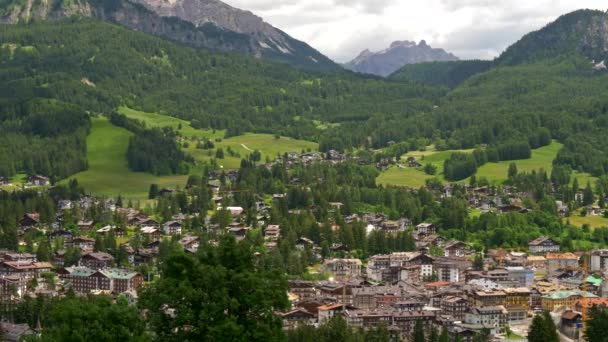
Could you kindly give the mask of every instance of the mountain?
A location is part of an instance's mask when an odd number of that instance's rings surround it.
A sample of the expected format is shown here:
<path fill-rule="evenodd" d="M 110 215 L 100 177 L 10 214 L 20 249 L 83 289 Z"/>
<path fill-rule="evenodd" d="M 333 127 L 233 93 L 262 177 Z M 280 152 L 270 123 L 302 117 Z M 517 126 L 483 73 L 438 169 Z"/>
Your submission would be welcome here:
<path fill-rule="evenodd" d="M 20 170 L 62 179 L 86 168 L 86 138 L 89 125 L 89 115 L 111 114 L 121 105 L 137 110 L 175 116 L 188 121 L 192 127 L 225 130 L 226 137 L 248 132 L 269 133 L 316 141 L 328 148 L 343 148 L 352 143 L 336 139 L 333 128 L 345 123 L 356 125 L 369 119 L 372 113 L 391 113 L 403 117 L 432 108 L 432 103 L 446 92 L 428 86 L 379 80 L 343 70 L 326 73 L 312 72 L 287 65 L 235 54 L 220 54 L 198 49 L 99 20 L 80 16 L 57 20 L 39 20 L 26 25 L 0 25 L 0 154 L 0 176 L 11 176 Z M 358 145 L 368 137 L 358 136 L 351 139 Z"/>
<path fill-rule="evenodd" d="M 608 12 L 593 10 L 579 10 L 564 15 L 541 29 L 527 34 L 517 42 L 505 50 L 496 61 L 501 65 L 514 65 L 529 62 L 533 62 L 562 55 L 579 54 L 597 63 L 604 61 L 608 58 Z"/>
<path fill-rule="evenodd" d="M 135 30 L 158 35 L 199 48 L 205 48 L 220 52 L 234 52 L 288 63 L 292 65 L 312 70 L 339 70 L 338 65 L 305 43 L 297 40 L 267 23 L 253 13 L 235 8 L 216 0 L 37 0 L 0 0 L 0 23 L 13 23 L 44 19 L 59 19 L 71 16 L 87 16 L 119 24 Z"/>
<path fill-rule="evenodd" d="M 603 69 L 608 63 L 608 12 L 592 10 L 579 10 L 564 15 L 541 29 L 527 34 L 514 44 L 510 46 L 497 58 L 493 61 L 467 61 L 424 63 L 404 66 L 392 74 L 389 78 L 398 81 L 412 81 L 444 86 L 454 87 L 460 84 L 470 77 L 488 70 L 493 67 L 518 65 L 526 63 L 533 63 L 558 57 L 578 55 L 588 59 L 598 69 Z"/>
<path fill-rule="evenodd" d="M 424 62 L 441 61 L 454 61 L 459 59 L 456 56 L 441 49 L 431 47 L 423 40 L 418 44 L 408 41 L 396 41 L 391 44 L 389 48 L 379 52 L 372 52 L 366 49 L 357 57 L 351 61 L 343 65 L 347 69 L 362 73 L 373 74 L 383 76 L 388 76 L 405 65 Z"/>

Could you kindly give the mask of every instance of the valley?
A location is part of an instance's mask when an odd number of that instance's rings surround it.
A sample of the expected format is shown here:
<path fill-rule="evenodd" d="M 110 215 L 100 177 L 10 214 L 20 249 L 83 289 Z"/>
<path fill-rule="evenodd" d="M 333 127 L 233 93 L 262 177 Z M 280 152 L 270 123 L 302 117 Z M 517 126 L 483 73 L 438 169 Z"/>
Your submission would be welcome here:
<path fill-rule="evenodd" d="M 498 341 L 559 342 L 561 334 L 574 341 L 605 342 L 608 296 L 608 148 L 605 139 L 608 126 L 608 11 L 582 9 L 567 13 L 514 41 L 513 32 L 486 26 L 477 14 L 467 26 L 466 14 L 496 12 L 515 22 L 543 22 L 562 10 L 536 4 L 500 6 L 491 2 L 463 4 L 438 2 L 421 22 L 404 24 L 430 28 L 434 45 L 485 60 L 462 60 L 415 37 L 419 43 L 398 40 L 378 52 L 364 51 L 344 69 L 317 50 L 266 22 L 258 13 L 280 21 L 282 11 L 302 11 L 283 18 L 315 42 L 332 42 L 333 55 L 343 58 L 367 45 L 377 48 L 388 44 L 380 39 L 419 28 L 384 33 L 389 27 L 368 25 L 396 7 L 409 9 L 409 2 L 355 3 L 334 0 L 330 5 L 355 15 L 333 20 L 331 11 L 315 17 L 322 3 L 259 1 L 248 11 L 217 0 L 0 0 L 0 307 L 0 340 L 39 342 L 88 341 L 113 342 L 215 341 L 280 342 L 487 342 Z M 367 27 L 348 36 L 328 25 L 353 19 Z M 457 21 L 458 30 L 442 31 Z"/>

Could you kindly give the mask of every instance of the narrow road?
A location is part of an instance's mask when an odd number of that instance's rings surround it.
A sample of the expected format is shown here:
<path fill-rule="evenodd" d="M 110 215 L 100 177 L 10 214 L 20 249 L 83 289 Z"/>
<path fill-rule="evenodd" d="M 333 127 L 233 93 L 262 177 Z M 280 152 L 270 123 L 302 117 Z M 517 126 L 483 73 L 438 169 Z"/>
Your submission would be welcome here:
<path fill-rule="evenodd" d="M 248 151 L 253 152 L 253 150 L 252 150 L 245 145 L 246 144 L 241 144 L 242 147 Z"/>

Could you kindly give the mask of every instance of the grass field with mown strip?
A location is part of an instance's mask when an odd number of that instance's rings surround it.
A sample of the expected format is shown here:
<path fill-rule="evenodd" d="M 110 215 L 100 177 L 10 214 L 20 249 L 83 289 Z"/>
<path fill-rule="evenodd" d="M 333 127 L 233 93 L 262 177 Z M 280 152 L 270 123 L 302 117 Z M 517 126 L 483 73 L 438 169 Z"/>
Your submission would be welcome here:
<path fill-rule="evenodd" d="M 184 149 L 198 161 L 207 162 L 215 157 L 216 148 L 222 148 L 224 151 L 225 158 L 217 160 L 218 164 L 222 166 L 226 169 L 238 169 L 240 166 L 241 159 L 245 158 L 252 152 L 256 150 L 260 150 L 263 162 L 267 155 L 272 161 L 279 154 L 283 154 L 287 152 L 296 152 L 300 153 L 303 150 L 310 150 L 315 151 L 319 149 L 317 143 L 285 137 L 275 139 L 274 135 L 268 134 L 256 134 L 250 133 L 239 136 L 223 139 L 225 131 L 221 130 L 216 131 L 208 130 L 195 129 L 190 126 L 189 122 L 169 116 L 155 113 L 147 113 L 131 109 L 127 107 L 120 107 L 118 111 L 130 118 L 139 120 L 145 122 L 148 127 L 171 127 L 182 134 L 185 137 L 190 138 L 194 137 L 199 138 L 211 139 L 215 145 L 215 149 L 211 150 L 202 150 L 196 148 L 196 142 L 188 138 L 189 146 Z M 229 147 L 233 151 L 239 155 L 231 156 L 227 151 Z M 222 139 L 220 142 L 216 142 L 215 139 Z M 182 129 L 177 130 L 181 123 Z"/>
<path fill-rule="evenodd" d="M 589 215 L 584 217 L 580 216 L 580 213 L 576 212 L 571 216 L 566 219 L 570 222 L 570 224 L 581 227 L 585 224 L 587 224 L 592 228 L 608 227 L 608 218 L 604 218 L 603 216 Z"/>
<path fill-rule="evenodd" d="M 530 159 L 526 159 L 509 161 L 503 161 L 496 163 L 490 162 L 478 168 L 476 176 L 478 178 L 485 177 L 491 182 L 501 183 L 507 180 L 508 170 L 510 164 L 515 163 L 519 172 L 530 172 L 534 170 L 537 171 L 542 168 L 550 174 L 552 169 L 553 161 L 557 155 L 558 151 L 564 146 L 558 142 L 554 141 L 549 145 L 533 150 Z"/>
<path fill-rule="evenodd" d="M 447 182 L 443 175 L 443 164 L 452 154 L 457 152 L 470 153 L 474 150 L 458 150 L 436 151 L 432 145 L 424 151 L 411 151 L 401 157 L 400 165 L 405 165 L 407 158 L 414 157 L 420 164 L 424 165 L 428 163 L 435 165 L 437 168 L 437 175 L 434 176 L 428 175 L 421 169 L 410 168 L 408 167 L 393 166 L 381 173 L 377 180 L 377 184 L 388 185 L 407 186 L 417 188 L 425 185 L 427 180 L 436 177 L 443 182 Z"/>
<path fill-rule="evenodd" d="M 196 129 L 190 126 L 190 122 L 170 116 L 156 113 L 148 113 L 136 110 L 123 106 L 116 109 L 119 113 L 123 114 L 129 118 L 145 122 L 147 127 L 171 127 L 176 131 L 180 132 L 184 137 L 195 137 L 209 139 L 222 138 L 225 133 L 224 129 L 215 131 L 211 130 Z M 178 128 L 181 124 L 181 129 Z"/>
<path fill-rule="evenodd" d="M 534 170 L 545 169 L 549 175 L 553 167 L 553 161 L 557 155 L 558 151 L 564 146 L 560 143 L 554 140 L 550 145 L 533 150 L 531 158 L 527 159 L 508 161 L 503 161 L 496 163 L 487 163 L 479 168 L 476 174 L 477 178 L 485 177 L 489 181 L 496 184 L 501 183 L 507 180 L 508 168 L 511 163 L 516 163 L 519 172 L 530 172 Z M 410 168 L 401 168 L 393 166 L 379 176 L 377 180 L 378 184 L 389 185 L 398 185 L 414 187 L 419 187 L 425 185 L 426 180 L 434 177 L 426 174 L 421 170 Z M 471 153 L 474 150 L 444 151 L 438 152 L 431 146 L 424 151 L 411 151 L 402 158 L 402 162 L 412 155 L 415 159 L 422 164 L 431 163 L 438 167 L 438 177 L 442 182 L 446 182 L 442 175 L 443 164 L 445 160 L 449 158 L 452 153 L 459 152 Z M 583 188 L 589 180 L 593 186 L 597 178 L 586 173 L 572 172 L 571 183 L 575 177 Z M 460 182 L 468 183 L 469 179 Z"/>
<path fill-rule="evenodd" d="M 93 118 L 91 133 L 87 138 L 89 170 L 77 174 L 69 177 L 78 179 L 79 184 L 83 186 L 87 192 L 91 192 L 97 195 L 116 196 L 120 194 L 126 199 L 142 200 L 147 199 L 148 190 L 151 183 L 155 183 L 162 187 L 169 187 L 184 186 L 188 177 L 184 175 L 174 176 L 158 177 L 151 174 L 130 171 L 126 157 L 129 137 L 133 134 L 123 128 L 114 126 L 106 118 Z"/>

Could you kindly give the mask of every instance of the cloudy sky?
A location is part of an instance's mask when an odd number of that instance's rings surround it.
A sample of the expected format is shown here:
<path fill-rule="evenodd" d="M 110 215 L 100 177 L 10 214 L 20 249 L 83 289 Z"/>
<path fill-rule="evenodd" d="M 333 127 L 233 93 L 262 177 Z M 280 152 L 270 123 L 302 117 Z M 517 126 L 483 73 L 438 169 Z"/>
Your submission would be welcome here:
<path fill-rule="evenodd" d="M 496 56 L 526 33 L 540 28 L 560 15 L 581 8 L 608 9 L 608 2 L 603 0 L 333 0 L 223 0 L 231 5 L 243 9 L 249 10 L 262 17 L 268 22 L 296 38 L 306 42 L 338 62 L 348 61 L 367 48 L 373 51 L 385 49 L 394 40 L 412 40 L 417 42 L 424 38 L 430 46 L 443 48 L 462 58 L 473 58 L 490 59 Z"/>

